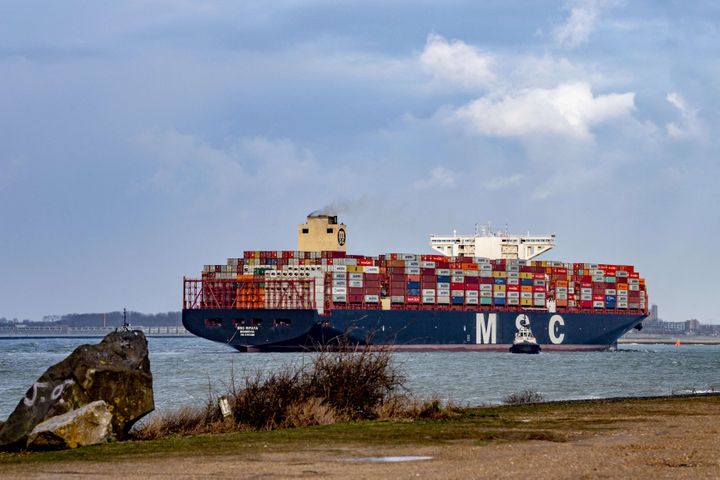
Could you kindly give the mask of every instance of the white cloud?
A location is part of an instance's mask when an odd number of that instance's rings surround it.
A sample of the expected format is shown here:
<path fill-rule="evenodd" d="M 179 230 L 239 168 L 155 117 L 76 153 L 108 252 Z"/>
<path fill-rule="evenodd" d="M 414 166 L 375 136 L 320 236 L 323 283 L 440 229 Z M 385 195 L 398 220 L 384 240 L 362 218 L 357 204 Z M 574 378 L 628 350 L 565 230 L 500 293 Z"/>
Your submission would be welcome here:
<path fill-rule="evenodd" d="M 517 174 L 510 176 L 501 176 L 495 177 L 486 182 L 483 186 L 488 190 L 495 191 L 511 187 L 517 185 L 521 182 L 523 178 L 523 174 Z"/>
<path fill-rule="evenodd" d="M 683 139 L 695 136 L 701 133 L 700 127 L 697 120 L 697 110 L 691 109 L 680 95 L 674 92 L 667 94 L 666 100 L 676 108 L 681 115 L 682 120 L 680 123 L 672 122 L 666 124 L 666 129 L 669 136 L 675 139 Z"/>
<path fill-rule="evenodd" d="M 495 82 L 495 76 L 492 71 L 493 57 L 468 44 L 457 40 L 449 42 L 440 35 L 430 34 L 428 38 L 424 49 L 420 57 L 421 64 L 425 70 L 433 74 L 436 79 L 449 82 L 467 88 L 483 88 Z"/>
<path fill-rule="evenodd" d="M 449 170 L 441 166 L 437 166 L 431 170 L 428 178 L 416 181 L 413 185 L 417 189 L 449 188 L 455 185 L 455 181 L 454 174 Z"/>
<path fill-rule="evenodd" d="M 508 137 L 519 137 L 538 134 L 551 134 L 586 139 L 590 138 L 590 127 L 630 113 L 634 108 L 634 92 L 593 96 L 590 86 L 584 82 L 562 84 L 553 89 L 526 89 L 504 95 L 500 98 L 484 97 L 456 110 L 451 116 L 454 119 L 468 122 L 473 130 L 481 134 Z"/>
<path fill-rule="evenodd" d="M 570 14 L 564 23 L 555 28 L 553 34 L 555 42 L 561 46 L 569 48 L 575 48 L 587 42 L 591 34 L 595 28 L 602 9 L 612 6 L 617 2 L 612 1 L 592 0 L 587 0 L 578 3 L 570 9 Z"/>

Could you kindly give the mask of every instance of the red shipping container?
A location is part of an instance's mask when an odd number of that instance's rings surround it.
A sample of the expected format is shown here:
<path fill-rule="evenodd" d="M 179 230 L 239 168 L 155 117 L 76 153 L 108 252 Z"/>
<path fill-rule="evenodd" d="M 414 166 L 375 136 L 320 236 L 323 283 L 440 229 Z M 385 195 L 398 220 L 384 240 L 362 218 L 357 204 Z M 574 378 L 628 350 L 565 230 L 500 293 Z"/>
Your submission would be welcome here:
<path fill-rule="evenodd" d="M 363 287 L 348 287 L 348 291 L 347 289 L 349 295 L 362 295 L 363 293 Z"/>
<path fill-rule="evenodd" d="M 465 284 L 463 283 L 451 283 L 450 285 L 450 289 L 453 290 L 462 290 L 465 288 Z"/>
<path fill-rule="evenodd" d="M 518 285 L 507 285 L 506 287 L 506 291 L 513 292 L 519 292 L 520 290 L 520 286 Z"/>
<path fill-rule="evenodd" d="M 545 274 L 541 273 L 537 273 L 533 274 L 533 279 L 545 279 Z"/>
<path fill-rule="evenodd" d="M 435 269 L 433 268 L 422 268 L 421 270 L 421 274 L 424 276 L 434 276 L 435 274 Z"/>
<path fill-rule="evenodd" d="M 477 285 L 480 283 L 479 280 L 480 277 L 465 277 L 464 282 L 467 285 Z"/>
<path fill-rule="evenodd" d="M 604 295 L 600 295 L 594 294 L 593 297 L 593 301 L 600 301 L 604 302 L 605 301 L 605 297 Z"/>
<path fill-rule="evenodd" d="M 351 294 L 347 296 L 349 303 L 362 303 L 364 299 L 364 297 L 362 294 L 358 295 Z"/>
<path fill-rule="evenodd" d="M 380 279 L 380 275 L 376 273 L 365 273 L 364 276 L 365 281 L 379 281 Z"/>
<path fill-rule="evenodd" d="M 578 303 L 581 308 L 592 308 L 593 301 L 586 301 L 580 300 Z"/>
<path fill-rule="evenodd" d="M 420 282 L 421 280 L 421 276 L 419 275 L 406 275 L 406 281 L 411 282 L 409 281 L 416 282 Z"/>
<path fill-rule="evenodd" d="M 546 287 L 544 286 L 533 286 L 533 292 L 544 292 L 546 291 Z"/>
<path fill-rule="evenodd" d="M 639 275 L 639 273 L 633 272 L 632 271 L 629 275 L 629 278 L 637 279 L 640 278 Z"/>
<path fill-rule="evenodd" d="M 406 298 L 406 302 L 409 303 L 420 303 L 420 296 L 407 296 Z"/>
<path fill-rule="evenodd" d="M 370 258 L 366 258 L 362 259 L 359 259 L 357 263 L 360 266 L 373 266 L 374 264 L 374 260 Z"/>

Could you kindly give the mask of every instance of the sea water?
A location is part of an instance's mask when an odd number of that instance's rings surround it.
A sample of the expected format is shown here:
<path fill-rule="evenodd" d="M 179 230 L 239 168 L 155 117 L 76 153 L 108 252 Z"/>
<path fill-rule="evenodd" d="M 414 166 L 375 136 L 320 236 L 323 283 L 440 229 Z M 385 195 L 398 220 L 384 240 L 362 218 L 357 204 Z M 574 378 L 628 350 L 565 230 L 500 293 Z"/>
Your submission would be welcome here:
<path fill-rule="evenodd" d="M 463 405 L 498 404 L 509 394 L 529 390 L 541 393 L 546 400 L 600 398 L 630 396 L 668 395 L 679 389 L 720 389 L 720 345 L 621 345 L 617 352 L 544 352 L 538 355 L 520 355 L 498 352 L 399 352 L 394 354 L 395 365 L 407 376 L 406 386 L 410 392 L 422 397 L 436 397 Z M 168 410 L 183 406 L 203 404 L 210 396 L 225 393 L 233 382 L 240 385 L 244 376 L 254 374 L 260 369 L 267 371 L 292 363 L 310 362 L 312 355 L 307 353 L 240 353 L 227 346 L 196 337 L 167 338 L 153 337 L 149 339 L 150 359 L 157 411 Z M 45 369 L 65 358 L 77 346 L 84 343 L 96 343 L 101 339 L 54 338 L 32 339 L 0 339 L 0 419 L 6 418 Z"/>

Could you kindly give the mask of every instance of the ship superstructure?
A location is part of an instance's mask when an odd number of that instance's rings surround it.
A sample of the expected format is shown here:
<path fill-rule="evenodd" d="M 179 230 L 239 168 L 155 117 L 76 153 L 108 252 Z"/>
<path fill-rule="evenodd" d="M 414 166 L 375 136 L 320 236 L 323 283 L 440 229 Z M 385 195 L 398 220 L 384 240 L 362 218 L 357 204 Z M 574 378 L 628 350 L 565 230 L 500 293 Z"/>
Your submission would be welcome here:
<path fill-rule="evenodd" d="M 490 223 L 480 228 L 476 227 L 474 235 L 457 235 L 454 231 L 453 235 L 430 235 L 430 246 L 436 251 L 448 257 L 466 256 L 471 257 L 480 257 L 492 259 L 513 259 L 530 260 L 552 249 L 555 245 L 555 234 L 547 235 L 531 236 L 511 235 L 506 230 L 502 232 L 494 232 Z"/>

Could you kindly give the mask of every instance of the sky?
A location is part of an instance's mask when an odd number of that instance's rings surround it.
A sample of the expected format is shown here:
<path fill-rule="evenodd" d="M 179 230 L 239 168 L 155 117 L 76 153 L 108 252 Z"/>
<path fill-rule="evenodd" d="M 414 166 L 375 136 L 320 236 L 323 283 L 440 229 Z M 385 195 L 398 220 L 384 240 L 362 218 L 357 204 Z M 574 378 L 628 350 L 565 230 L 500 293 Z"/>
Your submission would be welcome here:
<path fill-rule="evenodd" d="M 709 1 L 377 1 L 352 2 L 339 0 L 216 1 L 174 0 L 108 2 L 3 0 L 0 11 L 0 317 L 40 320 L 45 315 L 130 309 L 149 313 L 181 309 L 182 276 L 198 276 L 204 264 L 220 263 L 247 250 L 296 249 L 296 228 L 312 210 L 330 206 L 348 226 L 348 250 L 354 253 L 429 252 L 428 234 L 470 233 L 487 221 L 516 233 L 557 234 L 557 247 L 540 258 L 573 262 L 633 264 L 647 280 L 650 299 L 668 322 L 696 318 L 705 323 L 720 323 L 717 305 L 720 243 L 720 161 L 720 3 Z"/>

